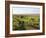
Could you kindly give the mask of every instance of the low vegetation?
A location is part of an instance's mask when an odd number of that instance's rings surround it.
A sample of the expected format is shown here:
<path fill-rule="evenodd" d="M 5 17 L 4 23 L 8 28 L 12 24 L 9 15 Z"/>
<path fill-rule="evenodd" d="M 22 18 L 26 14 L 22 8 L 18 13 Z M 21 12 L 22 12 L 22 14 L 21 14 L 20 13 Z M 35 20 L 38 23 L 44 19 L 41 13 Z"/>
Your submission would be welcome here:
<path fill-rule="evenodd" d="M 19 16 L 13 15 L 13 30 L 29 30 L 40 29 L 40 17 L 38 16 Z"/>

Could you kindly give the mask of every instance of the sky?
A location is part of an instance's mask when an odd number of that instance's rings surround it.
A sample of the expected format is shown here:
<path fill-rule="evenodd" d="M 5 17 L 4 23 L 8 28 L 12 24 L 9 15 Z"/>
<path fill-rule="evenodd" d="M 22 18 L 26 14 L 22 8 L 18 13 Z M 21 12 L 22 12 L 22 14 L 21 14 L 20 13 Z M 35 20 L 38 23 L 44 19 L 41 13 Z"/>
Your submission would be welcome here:
<path fill-rule="evenodd" d="M 30 7 L 13 7 L 13 14 L 40 14 L 40 8 L 36 8 Z"/>

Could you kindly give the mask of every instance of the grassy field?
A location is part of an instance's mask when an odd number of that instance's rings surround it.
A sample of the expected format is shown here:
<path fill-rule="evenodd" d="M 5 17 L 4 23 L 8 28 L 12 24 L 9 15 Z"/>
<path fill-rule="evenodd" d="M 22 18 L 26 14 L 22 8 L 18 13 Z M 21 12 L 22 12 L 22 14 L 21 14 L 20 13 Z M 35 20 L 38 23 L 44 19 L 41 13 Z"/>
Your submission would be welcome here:
<path fill-rule="evenodd" d="M 12 19 L 13 23 L 13 30 L 29 30 L 40 29 L 40 16 L 24 16 L 20 15 L 16 16 L 18 15 L 13 15 L 13 21 Z"/>

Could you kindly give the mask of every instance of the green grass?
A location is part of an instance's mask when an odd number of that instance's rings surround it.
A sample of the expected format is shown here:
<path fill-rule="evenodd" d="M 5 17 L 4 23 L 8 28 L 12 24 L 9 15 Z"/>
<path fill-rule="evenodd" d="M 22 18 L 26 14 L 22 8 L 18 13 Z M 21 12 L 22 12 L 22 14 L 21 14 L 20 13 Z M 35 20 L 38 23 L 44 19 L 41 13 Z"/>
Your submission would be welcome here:
<path fill-rule="evenodd" d="M 39 26 L 40 28 L 40 17 L 38 16 L 19 16 L 13 15 L 13 30 L 29 30 L 40 29 Z"/>

